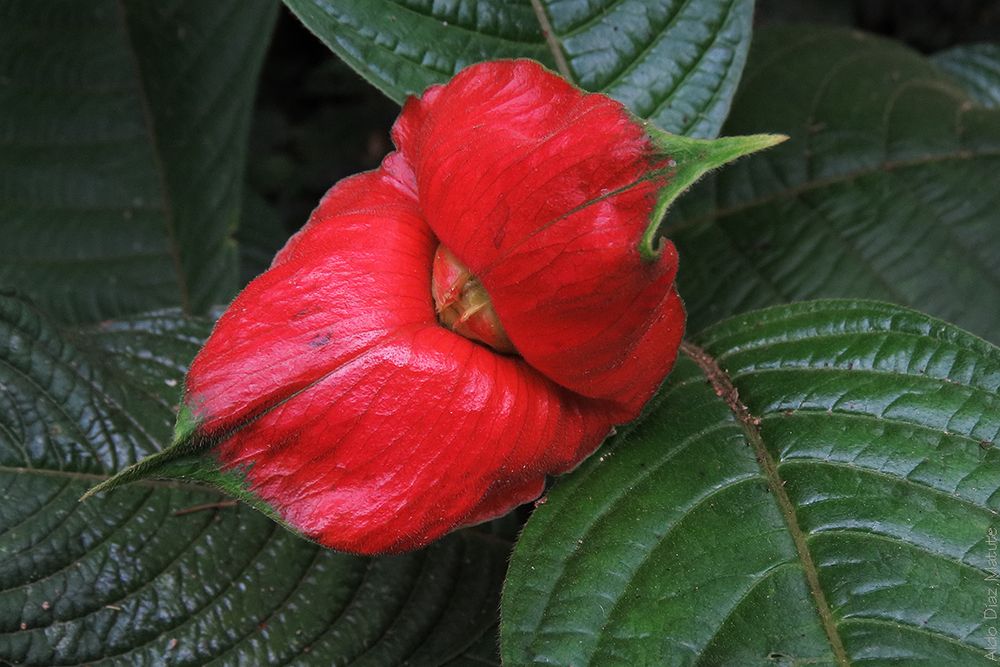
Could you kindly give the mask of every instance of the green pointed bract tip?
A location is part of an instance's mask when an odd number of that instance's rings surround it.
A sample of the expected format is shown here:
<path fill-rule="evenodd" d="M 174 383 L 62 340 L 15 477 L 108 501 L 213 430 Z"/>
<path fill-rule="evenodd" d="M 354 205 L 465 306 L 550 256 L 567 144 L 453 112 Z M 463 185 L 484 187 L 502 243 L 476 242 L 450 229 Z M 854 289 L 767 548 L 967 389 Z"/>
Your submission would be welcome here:
<path fill-rule="evenodd" d="M 97 494 L 140 480 L 152 478 L 183 481 L 210 486 L 229 495 L 237 500 L 244 502 L 292 531 L 297 532 L 271 505 L 250 491 L 246 478 L 247 469 L 241 468 L 222 470 L 218 462 L 206 452 L 216 441 L 198 432 L 203 422 L 187 403 L 182 403 L 177 415 L 172 443 L 161 451 L 143 459 L 90 489 L 80 498 L 81 502 Z"/>
<path fill-rule="evenodd" d="M 151 455 L 128 467 L 88 490 L 79 500 L 84 501 L 98 493 L 111 490 L 118 487 L 138 480 L 152 477 L 163 478 L 176 478 L 185 477 L 182 472 L 188 471 L 199 461 L 205 459 L 198 453 L 207 446 L 198 439 L 197 430 L 201 423 L 188 405 L 182 403 L 175 425 L 174 434 L 171 444 L 161 451 Z"/>
<path fill-rule="evenodd" d="M 696 139 L 671 134 L 648 124 L 647 130 L 657 150 L 670 158 L 670 181 L 658 194 L 657 201 L 639 245 L 640 254 L 644 259 L 651 260 L 658 258 L 662 249 L 656 242 L 659 228 L 669 208 L 679 196 L 705 174 L 712 170 L 749 154 L 771 147 L 788 139 L 787 135 L 765 134 L 719 138 L 711 140 Z"/>
<path fill-rule="evenodd" d="M 172 444 L 180 443 L 192 438 L 201 423 L 194 414 L 193 410 L 186 403 L 182 403 L 176 419 Z"/>

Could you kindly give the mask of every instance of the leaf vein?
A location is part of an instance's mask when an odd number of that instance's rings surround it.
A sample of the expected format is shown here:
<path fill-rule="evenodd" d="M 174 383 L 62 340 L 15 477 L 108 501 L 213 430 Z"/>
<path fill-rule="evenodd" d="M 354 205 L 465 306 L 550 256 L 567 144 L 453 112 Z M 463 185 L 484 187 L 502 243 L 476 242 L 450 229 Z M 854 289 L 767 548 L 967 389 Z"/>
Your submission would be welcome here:
<path fill-rule="evenodd" d="M 742 427 L 747 439 L 753 447 L 758 461 L 785 520 L 797 552 L 822 625 L 830 643 L 836 662 L 842 667 L 847 667 L 850 663 L 831 608 L 821 585 L 817 567 L 814 562 L 806 538 L 798 521 L 795 508 L 786 491 L 775 462 L 762 439 L 758 424 L 745 405 L 740 402 L 737 390 L 733 382 L 706 351 L 688 342 L 683 342 L 680 348 L 701 368 L 718 395 L 724 399 L 735 417 Z"/>

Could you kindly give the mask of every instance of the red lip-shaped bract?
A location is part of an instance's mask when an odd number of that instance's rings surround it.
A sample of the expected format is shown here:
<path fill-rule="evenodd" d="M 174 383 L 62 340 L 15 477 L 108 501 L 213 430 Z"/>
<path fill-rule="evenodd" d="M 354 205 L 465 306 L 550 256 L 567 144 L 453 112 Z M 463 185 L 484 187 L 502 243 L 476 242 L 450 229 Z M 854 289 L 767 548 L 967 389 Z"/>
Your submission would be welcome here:
<path fill-rule="evenodd" d="M 244 290 L 220 320 L 187 377 L 185 405 L 221 470 L 239 472 L 247 490 L 289 525 L 324 546 L 371 555 L 417 548 L 458 527 L 490 519 L 540 495 L 547 475 L 568 472 L 597 447 L 614 425 L 634 418 L 673 365 L 685 316 L 674 286 L 677 254 L 669 244 L 655 261 L 639 257 L 638 243 L 669 172 L 666 157 L 657 154 L 642 126 L 611 98 L 583 93 L 531 61 L 506 61 L 475 65 L 406 104 L 392 132 L 397 148 L 377 170 L 344 180 L 329 191 L 304 227 L 277 256 L 272 267 Z M 483 285 L 517 355 L 503 354 L 455 333 L 439 323 L 431 290 L 431 266 L 439 244 L 450 250 Z"/>

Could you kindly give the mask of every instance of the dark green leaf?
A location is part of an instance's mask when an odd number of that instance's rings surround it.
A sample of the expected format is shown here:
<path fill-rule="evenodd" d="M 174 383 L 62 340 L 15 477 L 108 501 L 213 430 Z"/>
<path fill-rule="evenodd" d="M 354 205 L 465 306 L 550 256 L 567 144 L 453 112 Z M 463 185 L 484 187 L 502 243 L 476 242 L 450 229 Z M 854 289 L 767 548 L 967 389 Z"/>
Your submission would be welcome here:
<path fill-rule="evenodd" d="M 340 57 L 396 101 L 423 91 L 428 85 L 445 81 L 467 65 L 487 59 L 526 57 L 541 61 L 588 90 L 607 93 L 668 131 L 698 137 L 715 136 L 724 120 L 744 62 L 751 31 L 753 0 L 622 0 L 596 3 L 588 0 L 487 0 L 480 2 L 432 2 L 417 0 L 284 0 L 291 10 Z"/>
<path fill-rule="evenodd" d="M 990 108 L 1000 108 L 1000 43 L 983 43 L 981 44 L 959 46 L 935 55 L 932 59 L 934 63 L 964 85 L 972 98 L 981 105 Z"/>
<path fill-rule="evenodd" d="M 288 239 L 289 234 L 285 229 L 278 213 L 264 198 L 248 189 L 244 198 L 242 221 L 236 233 L 240 254 L 240 282 L 244 285 L 265 271 L 270 265 L 274 256 Z"/>
<path fill-rule="evenodd" d="M 676 241 L 681 255 L 680 290 L 686 301 L 694 330 L 728 315 L 765 305 L 817 297 L 872 297 L 914 306 L 994 340 L 1000 340 L 1000 192 L 995 177 L 1000 171 L 1000 111 L 981 108 L 959 85 L 925 58 L 892 42 L 838 29 L 780 28 L 759 32 L 725 133 L 784 132 L 792 139 L 779 147 L 725 169 L 680 200 L 667 220 L 667 234 Z"/>
<path fill-rule="evenodd" d="M 29 292 L 63 320 L 91 321 L 177 304 L 195 313 L 233 297 L 237 284 L 236 248 L 230 237 L 238 219 L 249 115 L 258 72 L 277 6 L 272 0 L 202 2 L 198 0 L 61 2 L 54 0 L 19 0 L 3 3 L 0 36 L 0 206 L 0 282 Z"/>
<path fill-rule="evenodd" d="M 491 665 L 497 667 L 501 667 L 501 659 L 499 649 L 499 639 L 496 627 L 490 632 L 486 633 L 461 656 L 447 663 L 447 667 L 480 667 Z"/>
<path fill-rule="evenodd" d="M 209 330 L 207 321 L 185 320 L 172 311 L 107 325 L 69 340 L 22 300 L 0 293 L 0 596 L 0 664 L 34 665 L 79 664 L 284 664 L 357 665 L 437 664 L 489 646 L 509 542 L 472 530 L 447 538 L 424 551 L 398 557 L 363 559 L 328 551 L 295 537 L 250 508 L 232 504 L 209 489 L 151 482 L 81 504 L 77 499 L 94 481 L 154 450 L 169 437 L 184 367 Z"/>
<path fill-rule="evenodd" d="M 997 656 L 1000 508 L 1000 349 L 949 325 L 907 309 L 875 302 L 821 301 L 784 306 L 740 316 L 710 328 L 689 344 L 651 414 L 557 484 L 529 521 L 513 557 L 503 601 L 502 649 L 506 665 L 669 665 L 740 666 L 880 664 L 989 665 Z"/>

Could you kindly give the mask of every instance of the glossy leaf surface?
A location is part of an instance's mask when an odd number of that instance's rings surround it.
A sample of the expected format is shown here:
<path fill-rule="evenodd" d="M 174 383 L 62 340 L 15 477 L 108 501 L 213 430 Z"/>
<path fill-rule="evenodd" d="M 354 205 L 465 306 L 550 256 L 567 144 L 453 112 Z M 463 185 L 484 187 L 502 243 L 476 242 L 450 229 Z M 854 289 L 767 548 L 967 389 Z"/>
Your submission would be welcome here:
<path fill-rule="evenodd" d="M 694 338 L 648 417 L 556 485 L 530 519 L 516 548 L 504 594 L 502 639 L 505 664 L 640 665 L 811 665 L 884 664 L 987 665 L 997 621 L 988 617 L 990 577 L 996 577 L 1000 518 L 1000 462 L 995 446 L 1000 425 L 1000 349 L 949 325 L 909 310 L 877 302 L 819 301 L 778 307 L 729 319 Z"/>
<path fill-rule="evenodd" d="M 77 498 L 97 479 L 147 453 L 168 438 L 185 365 L 207 335 L 208 323 L 181 319 L 174 312 L 114 323 L 69 340 L 24 301 L 4 293 L 0 298 L 0 648 L 0 664 L 35 665 L 74 664 L 129 665 L 175 663 L 198 664 L 436 664 L 488 660 L 499 585 L 505 569 L 508 543 L 483 533 L 464 532 L 404 557 L 371 560 L 336 554 L 297 538 L 250 508 L 225 502 L 218 492 L 190 485 L 144 484 L 81 504 Z"/>
<path fill-rule="evenodd" d="M 744 62 L 751 31 L 753 0 L 707 0 L 696 2 L 677 0 L 626 0 L 594 3 L 587 0 L 506 0 L 427 2 L 408 0 L 285 0 L 288 7 L 341 58 L 399 103 L 432 84 L 445 81 L 466 66 L 481 60 L 523 57 L 537 59 L 588 90 L 603 92 L 625 103 L 634 112 L 671 132 L 700 137 L 715 136 L 724 120 Z"/>
<path fill-rule="evenodd" d="M 705 181 L 682 200 L 667 219 L 666 234 L 677 243 L 681 259 L 679 282 L 695 330 L 731 314 L 776 303 L 819 297 L 876 298 L 913 306 L 998 342 L 1000 334 L 1000 191 L 995 184 L 1000 168 L 1000 110 L 982 108 L 961 85 L 927 59 L 895 43 L 839 29 L 780 28 L 762 31 L 756 36 L 745 77 L 725 130 L 726 134 L 766 129 L 792 136 L 779 148 L 740 162 Z"/>
<path fill-rule="evenodd" d="M 231 298 L 237 287 L 236 247 L 230 237 L 239 214 L 248 123 L 258 72 L 278 4 L 269 0 L 202 2 L 197 0 L 68 2 L 20 0 L 3 4 L 0 15 L 0 135 L 0 283 L 27 291 L 62 320 L 88 322 L 173 305 L 195 313 Z"/>
<path fill-rule="evenodd" d="M 934 55 L 932 59 L 934 63 L 964 85 L 966 89 L 977 103 L 990 108 L 1000 108 L 1000 43 L 981 43 L 978 44 L 958 46 Z"/>

